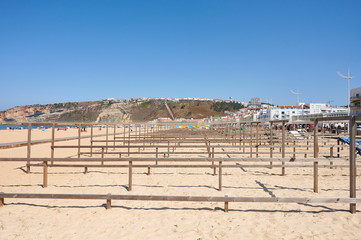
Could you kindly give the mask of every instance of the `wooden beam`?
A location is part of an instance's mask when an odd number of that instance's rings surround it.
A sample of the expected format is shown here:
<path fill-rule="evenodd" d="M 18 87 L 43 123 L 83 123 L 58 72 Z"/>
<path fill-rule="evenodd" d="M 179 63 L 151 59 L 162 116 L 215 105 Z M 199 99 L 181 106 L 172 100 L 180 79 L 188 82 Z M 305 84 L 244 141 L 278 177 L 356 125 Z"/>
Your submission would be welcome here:
<path fill-rule="evenodd" d="M 282 121 L 282 158 L 285 158 L 285 121 Z M 284 176 L 285 174 L 285 169 L 283 166 L 281 175 Z M 281 163 L 284 164 L 284 162 Z"/>
<path fill-rule="evenodd" d="M 108 152 L 108 123 L 106 126 L 106 152 Z"/>
<path fill-rule="evenodd" d="M 319 151 L 318 150 L 318 121 L 316 118 L 314 121 L 314 154 L 314 158 L 318 158 Z M 313 191 L 317 193 L 318 193 L 318 162 L 314 162 L 313 177 L 314 177 Z"/>
<path fill-rule="evenodd" d="M 132 161 L 129 161 L 129 176 L 128 187 L 128 191 L 131 191 L 132 189 Z"/>
<path fill-rule="evenodd" d="M 81 138 L 81 125 L 78 125 L 78 154 L 77 152 L 78 158 L 80 158 L 80 152 Z"/>
<path fill-rule="evenodd" d="M 349 137 L 350 145 L 349 147 L 350 151 L 349 155 L 350 175 L 350 198 L 356 198 L 356 147 L 355 139 L 356 133 L 356 126 L 357 128 L 356 120 L 354 116 L 353 115 L 350 119 L 349 123 L 350 139 Z M 350 207 L 350 211 L 352 214 L 356 213 L 356 204 L 351 202 Z"/>
<path fill-rule="evenodd" d="M 218 172 L 219 178 L 219 191 L 222 191 L 222 161 L 219 161 L 219 174 Z"/>
<path fill-rule="evenodd" d="M 48 163 L 49 162 L 45 161 L 43 163 L 43 188 L 46 188 L 48 185 Z"/>
<path fill-rule="evenodd" d="M 27 147 L 27 157 L 29 161 L 31 157 L 31 135 L 32 125 L 30 122 L 28 125 L 28 132 Z M 27 171 L 25 172 L 30 173 L 30 166 L 27 166 Z M 28 161 L 27 163 L 29 164 L 30 162 Z"/>
<path fill-rule="evenodd" d="M 93 145 L 93 129 L 94 127 L 92 123 L 91 126 L 91 134 L 90 138 L 92 139 L 90 141 L 91 147 L 90 146 L 91 155 L 90 155 L 92 158 L 93 154 L 93 147 L 92 149 Z"/>
<path fill-rule="evenodd" d="M 51 146 L 51 158 L 54 158 L 54 148 L 53 148 L 55 140 L 55 128 L 56 126 L 53 122 L 52 127 L 52 131 L 51 144 L 52 148 Z"/>

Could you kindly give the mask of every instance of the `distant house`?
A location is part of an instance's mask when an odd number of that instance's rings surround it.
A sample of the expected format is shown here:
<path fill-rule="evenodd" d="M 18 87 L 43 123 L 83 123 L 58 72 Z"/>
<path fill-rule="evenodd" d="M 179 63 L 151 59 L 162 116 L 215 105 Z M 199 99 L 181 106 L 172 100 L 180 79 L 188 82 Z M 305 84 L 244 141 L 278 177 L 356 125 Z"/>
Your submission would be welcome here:
<path fill-rule="evenodd" d="M 256 106 L 261 105 L 261 98 L 257 97 L 253 97 L 255 98 L 251 98 L 250 103 L 252 105 Z"/>

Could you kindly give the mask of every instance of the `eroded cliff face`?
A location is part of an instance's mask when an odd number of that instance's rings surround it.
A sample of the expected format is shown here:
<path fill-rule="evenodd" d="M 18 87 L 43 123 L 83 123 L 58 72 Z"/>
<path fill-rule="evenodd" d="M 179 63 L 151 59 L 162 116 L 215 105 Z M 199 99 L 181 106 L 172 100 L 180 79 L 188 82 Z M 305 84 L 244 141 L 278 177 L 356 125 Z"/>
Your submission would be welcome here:
<path fill-rule="evenodd" d="M 106 123 L 113 123 L 135 121 L 148 121 L 160 118 L 168 118 L 168 113 L 163 100 L 157 100 L 145 101 L 141 99 L 115 99 L 111 100 L 104 100 L 85 102 L 74 102 L 40 105 L 41 104 L 16 107 L 0 112 L 0 123 L 25 122 L 83 122 Z M 215 117 L 223 115 L 223 111 L 221 112 L 214 107 L 213 102 L 201 101 L 182 101 L 178 102 L 168 102 L 169 107 L 171 108 L 177 118 L 203 118 L 212 116 Z"/>
<path fill-rule="evenodd" d="M 127 100 L 99 100 L 101 101 L 85 102 L 73 102 L 52 104 L 40 105 L 33 105 L 16 107 L 0 112 L 0 122 L 8 123 L 15 122 L 45 122 L 49 121 L 68 122 L 89 122 L 106 123 L 117 122 L 126 120 L 130 120 L 130 116 L 124 109 L 131 108 L 134 102 Z"/>
<path fill-rule="evenodd" d="M 27 121 L 28 118 L 35 118 L 45 112 L 50 112 L 50 105 L 32 105 L 30 106 L 26 106 L 16 107 L 0 112 L 0 121 L 6 122 L 19 121 Z"/>

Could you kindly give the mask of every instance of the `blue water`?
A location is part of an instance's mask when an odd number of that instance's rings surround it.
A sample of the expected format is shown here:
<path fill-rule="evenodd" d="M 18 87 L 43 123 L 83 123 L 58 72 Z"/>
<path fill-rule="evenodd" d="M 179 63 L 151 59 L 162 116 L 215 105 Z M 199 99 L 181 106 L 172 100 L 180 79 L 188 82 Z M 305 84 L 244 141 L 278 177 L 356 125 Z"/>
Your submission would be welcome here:
<path fill-rule="evenodd" d="M 28 129 L 28 125 L 1 125 L 0 123 L 0 130 L 5 130 L 11 127 L 16 130 L 17 129 Z M 50 126 L 44 125 L 46 126 L 32 126 L 32 129 L 36 129 L 44 127 L 51 128 L 51 126 Z"/>

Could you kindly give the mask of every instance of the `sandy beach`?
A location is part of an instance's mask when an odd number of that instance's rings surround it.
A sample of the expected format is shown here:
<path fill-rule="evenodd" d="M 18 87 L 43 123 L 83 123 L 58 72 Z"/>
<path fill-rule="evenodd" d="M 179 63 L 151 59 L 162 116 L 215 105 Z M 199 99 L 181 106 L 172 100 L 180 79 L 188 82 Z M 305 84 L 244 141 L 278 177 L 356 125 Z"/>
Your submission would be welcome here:
<path fill-rule="evenodd" d="M 93 200 L 5 199 L 5 206 L 0 208 L 0 239 L 216 239 L 359 239 L 361 219 L 361 213 L 349 214 L 349 204 L 243 203 L 229 203 L 229 213 L 223 212 L 223 203 L 185 202 L 113 201 L 111 210 L 105 210 L 105 201 Z M 147 175 L 147 169 L 137 168 L 133 170 L 133 191 L 127 192 L 128 174 L 127 169 L 107 168 L 89 169 L 86 175 L 81 168 L 49 168 L 49 183 L 47 188 L 42 188 L 42 167 L 33 167 L 28 175 L 25 171 L 25 163 L 0 162 L 0 192 L 13 193 L 43 193 L 110 194 L 207 196 L 280 197 L 349 197 L 348 187 L 349 183 L 348 169 L 320 169 L 319 193 L 313 193 L 312 185 L 313 181 L 312 168 L 302 169 L 292 168 L 286 170 L 286 176 L 280 176 L 280 169 L 248 168 L 223 169 L 223 190 L 218 192 L 218 176 L 212 176 L 212 169 L 190 169 L 172 168 L 152 169 L 151 174 Z M 0 141 L 14 142 L 26 140 L 26 131 L 0 131 Z M 32 157 L 50 157 L 50 144 L 32 145 Z M 0 157 L 26 157 L 26 147 L 0 150 Z M 55 157 L 76 157 L 77 149 L 56 149 Z M 50 137 L 48 132 L 33 130 L 34 139 L 45 139 Z M 56 132 L 56 137 L 76 136 L 76 129 L 65 132 Z M 58 143 L 62 145 L 77 145 L 77 140 Z M 90 139 L 83 139 L 82 144 L 89 145 Z"/>

